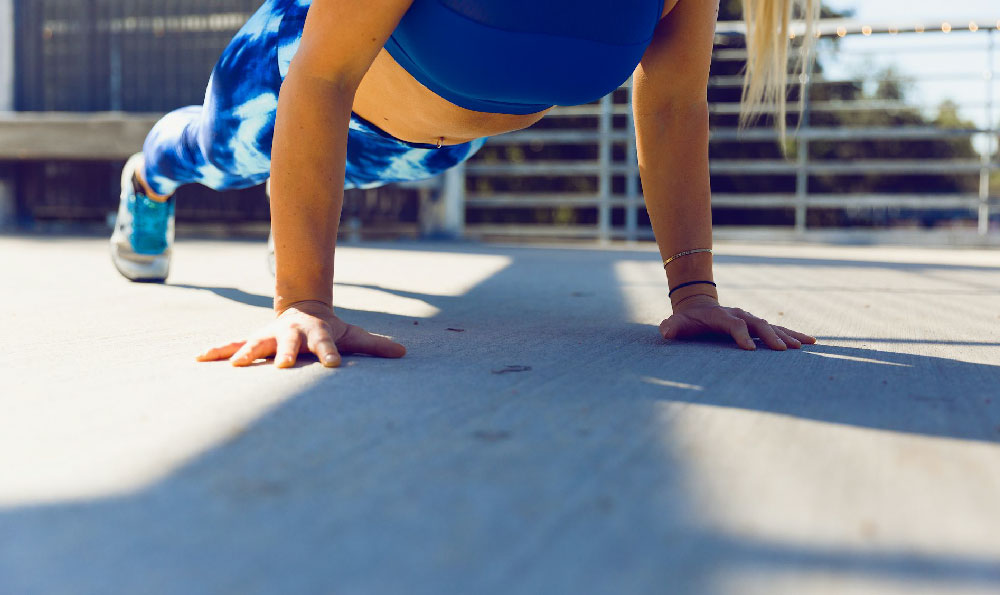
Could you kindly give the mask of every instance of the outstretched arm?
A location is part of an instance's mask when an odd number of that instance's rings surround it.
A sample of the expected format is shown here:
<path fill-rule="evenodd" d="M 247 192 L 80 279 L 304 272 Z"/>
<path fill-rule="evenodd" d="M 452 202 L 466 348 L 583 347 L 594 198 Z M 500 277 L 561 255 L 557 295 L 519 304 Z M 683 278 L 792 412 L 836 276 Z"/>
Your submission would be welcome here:
<path fill-rule="evenodd" d="M 333 311 L 334 252 L 342 206 L 348 129 L 354 95 L 365 73 L 413 0 L 314 0 L 309 10 L 300 46 L 291 64 L 279 96 L 272 153 L 271 182 L 271 223 L 275 242 L 276 282 L 274 303 L 277 319 L 246 340 L 211 349 L 198 357 L 203 361 L 230 358 L 234 365 L 245 366 L 262 357 L 275 355 L 275 364 L 284 368 L 293 365 L 299 352 L 314 352 L 327 367 L 340 365 L 340 352 L 357 352 L 386 357 L 400 357 L 406 352 L 403 346 L 340 320 Z"/>
<path fill-rule="evenodd" d="M 634 74 L 633 112 L 635 117 L 639 168 L 647 209 L 663 261 L 688 250 L 712 248 L 711 200 L 708 151 L 709 126 L 707 88 L 719 1 L 681 0 L 658 25 L 653 40 Z M 807 335 L 772 325 L 740 309 L 720 307 L 715 286 L 698 282 L 678 289 L 670 296 L 674 314 L 659 326 L 664 338 L 682 338 L 708 334 L 728 334 L 744 349 L 754 349 L 753 336 L 758 336 L 771 348 L 781 350 L 816 341 Z M 695 281 L 713 281 L 712 256 L 710 252 L 697 252 L 671 261 L 666 267 L 669 286 L 673 288 Z"/>
<path fill-rule="evenodd" d="M 408 7 L 411 0 L 315 0 L 310 8 L 300 44 L 280 92 L 272 151 L 271 216 L 275 242 L 276 266 L 275 308 L 279 313 L 295 302 L 311 299 L 332 305 L 333 256 L 342 205 L 348 128 L 355 92 L 378 52 Z"/>

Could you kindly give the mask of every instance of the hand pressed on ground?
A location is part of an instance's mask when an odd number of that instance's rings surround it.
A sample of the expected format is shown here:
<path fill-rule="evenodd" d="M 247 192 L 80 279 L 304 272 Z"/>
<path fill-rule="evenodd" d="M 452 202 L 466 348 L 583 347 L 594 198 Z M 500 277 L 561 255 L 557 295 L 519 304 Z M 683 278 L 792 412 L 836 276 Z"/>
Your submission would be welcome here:
<path fill-rule="evenodd" d="M 314 353 L 325 367 L 338 367 L 341 363 L 341 353 L 358 353 L 389 358 L 399 358 L 406 354 L 406 347 L 386 337 L 370 333 L 360 327 L 348 324 L 339 319 L 330 305 L 317 301 L 297 302 L 285 310 L 273 321 L 246 340 L 212 348 L 196 357 L 198 361 L 216 361 L 228 358 L 234 366 L 241 367 L 248 366 L 258 359 L 275 356 L 274 365 L 283 369 L 293 366 L 299 353 Z"/>
<path fill-rule="evenodd" d="M 666 339 L 686 339 L 709 335 L 720 335 L 731 336 L 741 348 L 748 350 L 757 349 L 752 337 L 759 337 L 770 349 L 782 351 L 789 348 L 798 349 L 804 344 L 814 344 L 817 340 L 809 335 L 780 326 L 771 324 L 739 308 L 721 306 L 715 298 L 705 295 L 696 295 L 685 299 L 675 305 L 673 314 L 659 325 L 660 334 Z"/>

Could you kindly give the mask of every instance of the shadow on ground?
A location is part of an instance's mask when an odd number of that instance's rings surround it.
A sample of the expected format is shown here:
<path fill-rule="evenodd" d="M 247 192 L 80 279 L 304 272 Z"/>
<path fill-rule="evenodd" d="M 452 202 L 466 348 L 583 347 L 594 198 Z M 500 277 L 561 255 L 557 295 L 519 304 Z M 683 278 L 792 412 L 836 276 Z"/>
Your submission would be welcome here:
<path fill-rule="evenodd" d="M 263 417 L 241 435 L 204 454 L 164 480 L 135 493 L 91 501 L 0 510 L 0 591 L 7 593 L 207 592 L 470 593 L 732 593 L 731 576 L 795 573 L 1000 590 L 999 560 L 965 555 L 932 555 L 909 549 L 839 547 L 734 534 L 713 527 L 690 487 L 691 459 L 676 437 L 675 418 L 687 407 L 722 407 L 916 435 L 995 443 L 1000 437 L 999 367 L 881 350 L 818 345 L 801 351 L 744 353 L 725 342 L 665 343 L 651 326 L 631 323 L 613 266 L 620 259 L 649 260 L 650 253 L 591 252 L 584 268 L 573 251 L 511 250 L 512 264 L 460 298 L 396 292 L 427 301 L 442 313 L 415 326 L 410 318 L 360 311 L 340 313 L 347 320 L 397 337 L 410 347 L 410 356 L 397 362 L 367 358 L 328 376 Z M 269 308 L 271 299 L 232 288 L 184 286 L 247 304 Z M 531 366 L 523 372 L 494 373 L 508 365 Z M 406 376 L 409 391 L 398 391 L 400 373 Z"/>

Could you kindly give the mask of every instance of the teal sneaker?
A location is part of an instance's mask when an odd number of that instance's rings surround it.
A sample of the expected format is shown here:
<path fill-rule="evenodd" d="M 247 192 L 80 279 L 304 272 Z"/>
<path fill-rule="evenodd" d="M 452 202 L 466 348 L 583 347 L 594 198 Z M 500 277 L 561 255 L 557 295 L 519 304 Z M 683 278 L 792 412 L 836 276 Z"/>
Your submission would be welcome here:
<path fill-rule="evenodd" d="M 142 153 L 137 153 L 128 160 L 122 172 L 120 203 L 113 233 L 110 240 L 112 261 L 119 272 L 131 281 L 154 282 L 164 282 L 168 275 L 174 236 L 174 210 L 175 200 L 172 195 L 166 202 L 154 201 L 146 196 L 136 176 L 136 171 L 143 163 Z"/>

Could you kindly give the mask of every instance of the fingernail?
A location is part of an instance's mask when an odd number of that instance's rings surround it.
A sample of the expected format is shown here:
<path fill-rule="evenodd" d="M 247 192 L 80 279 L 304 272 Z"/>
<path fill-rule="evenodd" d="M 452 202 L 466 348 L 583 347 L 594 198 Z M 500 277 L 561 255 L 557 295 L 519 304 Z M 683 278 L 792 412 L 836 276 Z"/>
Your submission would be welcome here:
<path fill-rule="evenodd" d="M 337 361 L 335 356 L 331 354 L 329 354 L 324 357 L 324 361 L 327 363 L 334 363 Z"/>

